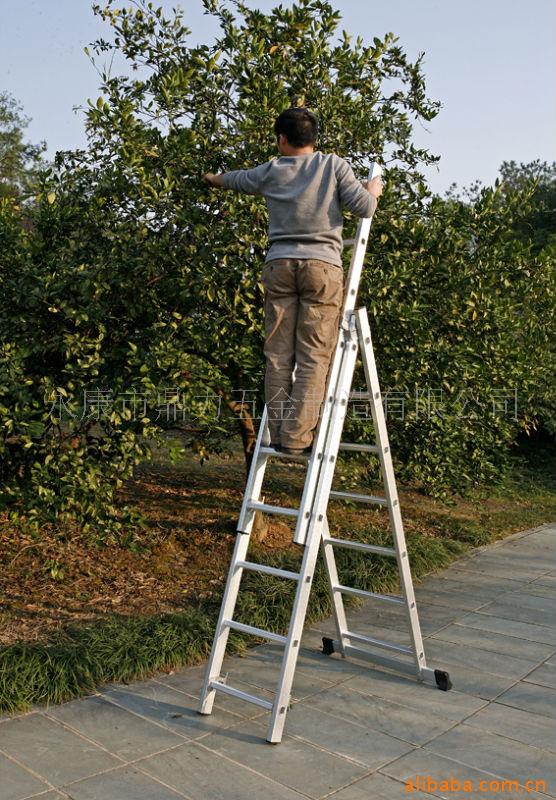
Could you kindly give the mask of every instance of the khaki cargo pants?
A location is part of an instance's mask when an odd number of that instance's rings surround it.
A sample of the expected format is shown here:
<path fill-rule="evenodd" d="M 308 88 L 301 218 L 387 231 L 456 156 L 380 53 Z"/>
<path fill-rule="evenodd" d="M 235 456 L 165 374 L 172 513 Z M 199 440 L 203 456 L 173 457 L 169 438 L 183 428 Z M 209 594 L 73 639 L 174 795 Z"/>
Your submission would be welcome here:
<path fill-rule="evenodd" d="M 273 445 L 302 449 L 312 444 L 314 431 L 319 419 L 331 359 L 337 340 L 343 297 L 343 271 L 341 267 L 322 261 L 311 259 L 279 259 L 266 263 L 262 273 L 262 281 L 265 291 L 265 340 L 264 351 L 266 358 L 265 392 L 271 441 Z M 292 386 L 292 372 L 296 366 L 295 378 Z"/>

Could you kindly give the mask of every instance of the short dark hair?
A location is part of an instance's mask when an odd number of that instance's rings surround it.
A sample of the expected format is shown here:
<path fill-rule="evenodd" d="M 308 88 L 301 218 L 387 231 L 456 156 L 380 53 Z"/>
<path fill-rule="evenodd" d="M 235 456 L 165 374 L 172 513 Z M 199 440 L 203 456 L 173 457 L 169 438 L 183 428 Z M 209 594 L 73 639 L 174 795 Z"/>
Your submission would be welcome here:
<path fill-rule="evenodd" d="M 316 116 L 312 112 L 305 108 L 297 107 L 293 107 L 285 110 L 279 115 L 274 124 L 274 129 L 277 139 L 281 133 L 286 136 L 289 144 L 295 147 L 302 147 L 316 143 L 318 132 L 318 121 Z"/>

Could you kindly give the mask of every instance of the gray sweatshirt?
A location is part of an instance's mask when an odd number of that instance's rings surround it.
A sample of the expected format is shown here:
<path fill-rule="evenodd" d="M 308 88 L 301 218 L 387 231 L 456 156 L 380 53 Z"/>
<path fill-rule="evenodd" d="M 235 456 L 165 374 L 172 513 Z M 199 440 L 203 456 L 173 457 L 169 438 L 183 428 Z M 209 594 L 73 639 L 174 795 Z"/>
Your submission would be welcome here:
<path fill-rule="evenodd" d="M 303 259 L 317 259 L 341 266 L 343 216 L 341 209 L 345 207 L 359 217 L 371 217 L 377 207 L 377 200 L 367 192 L 356 178 L 350 165 L 341 156 L 316 152 L 294 156 L 281 156 L 251 169 L 230 171 L 224 174 L 223 182 L 225 187 L 249 194 L 260 194 L 265 198 L 269 213 L 269 238 L 270 246 L 265 261 L 284 258 Z"/>

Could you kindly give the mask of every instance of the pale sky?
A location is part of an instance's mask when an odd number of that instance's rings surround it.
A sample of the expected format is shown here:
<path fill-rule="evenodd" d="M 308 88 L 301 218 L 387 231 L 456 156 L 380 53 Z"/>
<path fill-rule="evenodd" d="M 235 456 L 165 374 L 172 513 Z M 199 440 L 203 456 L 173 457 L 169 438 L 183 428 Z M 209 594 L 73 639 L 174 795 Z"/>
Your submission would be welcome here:
<path fill-rule="evenodd" d="M 435 121 L 416 125 L 414 143 L 442 157 L 438 168 L 425 169 L 432 190 L 443 193 L 453 181 L 461 187 L 479 179 L 491 185 L 502 161 L 556 160 L 556 0 L 357 0 L 332 0 L 332 5 L 344 15 L 341 27 L 368 40 L 392 30 L 412 61 L 421 51 L 425 51 L 424 69 L 428 96 L 444 104 Z M 33 118 L 27 132 L 31 141 L 47 140 L 49 157 L 59 150 L 85 146 L 82 115 L 71 109 L 99 96 L 99 78 L 82 49 L 99 36 L 110 37 L 109 28 L 93 16 L 90 0 L 0 0 L 0 91 L 7 90 L 23 105 L 26 115 Z M 194 42 L 211 42 L 217 29 L 202 12 L 201 0 L 180 0 Z M 266 0 L 248 0 L 249 5 L 266 11 L 279 3 Z M 179 0 L 154 0 L 154 4 L 170 11 Z M 291 6 L 291 0 L 282 0 L 282 5 Z"/>

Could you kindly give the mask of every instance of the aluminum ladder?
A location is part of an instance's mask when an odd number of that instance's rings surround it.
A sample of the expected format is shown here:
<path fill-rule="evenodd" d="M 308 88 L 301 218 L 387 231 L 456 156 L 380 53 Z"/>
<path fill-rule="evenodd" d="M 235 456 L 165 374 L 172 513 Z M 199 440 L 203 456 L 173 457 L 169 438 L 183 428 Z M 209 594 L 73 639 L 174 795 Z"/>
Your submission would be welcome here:
<path fill-rule="evenodd" d="M 281 742 L 319 547 L 322 547 L 332 597 L 337 639 L 323 638 L 323 654 L 338 652 L 410 674 L 445 691 L 452 687 L 447 671 L 427 667 L 412 581 L 368 318 L 365 308 L 354 310 L 372 218 L 359 220 L 355 240 L 344 240 L 344 245 L 353 247 L 347 280 L 339 336 L 329 372 L 321 417 L 311 455 L 302 457 L 308 462 L 302 497 L 298 508 L 275 506 L 261 502 L 261 491 L 268 461 L 272 458 L 293 458 L 270 448 L 266 406 L 263 413 L 238 522 L 237 537 L 198 708 L 200 714 L 210 715 L 217 691 L 250 702 L 271 712 L 267 736 L 268 743 Z M 229 685 L 221 672 L 230 629 L 282 645 L 284 650 L 274 703 Z M 253 571 L 293 581 L 297 587 L 287 636 L 235 621 L 233 615 L 244 571 Z M 395 546 L 391 548 L 331 537 L 326 516 L 329 498 L 387 506 Z M 247 555 L 255 514 L 259 512 L 295 518 L 296 523 L 293 541 L 305 546 L 299 573 L 248 561 Z M 405 606 L 411 646 L 402 646 L 349 631 L 342 595 L 351 595 Z M 334 548 L 351 548 L 367 553 L 396 558 L 402 592 L 400 596 L 384 595 L 340 584 L 334 554 Z M 379 457 L 385 492 L 383 497 L 331 490 L 339 450 L 369 453 Z M 370 403 L 376 440 L 374 444 L 342 443 L 341 439 L 358 353 L 363 363 L 367 392 L 355 394 Z M 381 174 L 380 166 L 373 164 L 368 179 Z M 402 654 L 404 658 L 376 653 L 376 649 Z"/>

